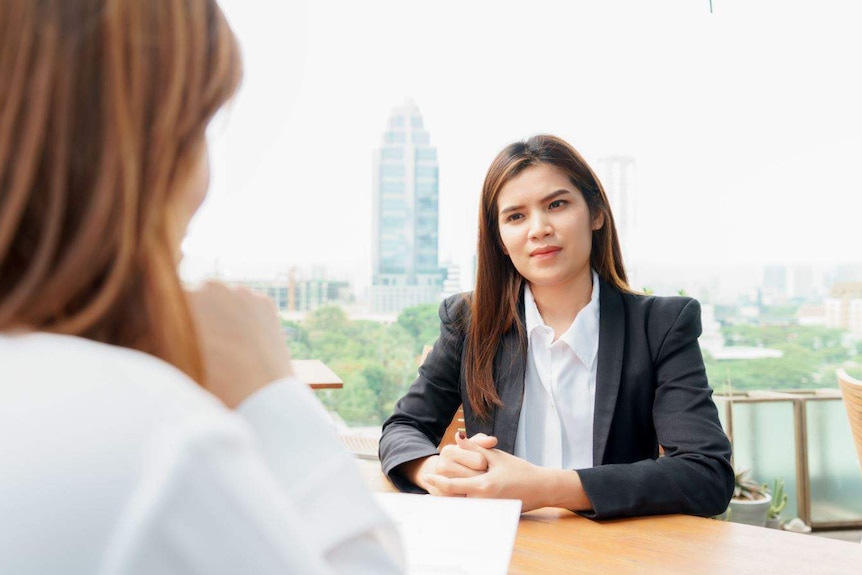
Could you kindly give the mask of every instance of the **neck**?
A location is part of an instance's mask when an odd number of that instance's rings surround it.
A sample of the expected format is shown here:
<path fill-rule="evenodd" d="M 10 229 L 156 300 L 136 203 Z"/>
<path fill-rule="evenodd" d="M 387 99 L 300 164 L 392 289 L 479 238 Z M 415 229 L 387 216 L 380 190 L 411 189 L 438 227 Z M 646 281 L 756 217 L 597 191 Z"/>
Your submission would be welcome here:
<path fill-rule="evenodd" d="M 554 329 L 556 339 L 570 326 L 578 314 L 590 301 L 592 293 L 592 273 L 588 267 L 585 272 L 570 282 L 556 286 L 542 286 L 530 284 L 530 288 L 540 314 L 545 323 Z"/>

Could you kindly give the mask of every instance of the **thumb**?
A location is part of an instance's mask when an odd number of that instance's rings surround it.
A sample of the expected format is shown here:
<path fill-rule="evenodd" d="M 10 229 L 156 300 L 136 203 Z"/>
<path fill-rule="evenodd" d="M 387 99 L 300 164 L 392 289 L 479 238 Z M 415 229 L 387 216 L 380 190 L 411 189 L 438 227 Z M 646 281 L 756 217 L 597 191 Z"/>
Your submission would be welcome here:
<path fill-rule="evenodd" d="M 489 436 L 483 433 L 478 433 L 470 438 L 470 442 L 471 441 L 483 448 L 488 449 L 492 449 L 496 447 L 498 443 L 498 439 L 494 436 Z"/>
<path fill-rule="evenodd" d="M 456 435 L 456 442 L 459 447 L 466 450 L 478 452 L 483 454 L 488 450 L 492 449 L 497 445 L 497 441 L 496 437 L 486 435 L 479 433 L 470 438 L 462 437 L 460 434 Z"/>

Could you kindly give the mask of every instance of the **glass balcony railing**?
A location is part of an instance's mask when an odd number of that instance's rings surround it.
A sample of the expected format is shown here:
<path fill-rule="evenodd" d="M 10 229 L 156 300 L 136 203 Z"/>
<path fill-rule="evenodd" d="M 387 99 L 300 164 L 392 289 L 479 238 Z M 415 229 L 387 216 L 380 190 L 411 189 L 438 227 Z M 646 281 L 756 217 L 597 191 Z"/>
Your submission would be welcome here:
<path fill-rule="evenodd" d="M 787 507 L 781 515 L 786 519 L 797 516 L 815 529 L 862 528 L 862 476 L 840 391 L 828 389 L 812 391 L 752 391 L 731 395 L 715 394 L 721 421 L 733 444 L 734 466 L 737 470 L 750 469 L 752 478 L 771 486 L 775 478 L 783 478 L 789 498 Z"/>

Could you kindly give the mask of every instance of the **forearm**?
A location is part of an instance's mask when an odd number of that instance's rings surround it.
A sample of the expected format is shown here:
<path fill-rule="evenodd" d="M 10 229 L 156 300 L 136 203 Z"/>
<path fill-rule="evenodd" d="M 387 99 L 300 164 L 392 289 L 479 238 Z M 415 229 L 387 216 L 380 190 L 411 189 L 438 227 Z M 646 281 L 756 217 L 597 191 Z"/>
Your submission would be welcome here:
<path fill-rule="evenodd" d="M 583 511 L 592 509 L 592 505 L 584 489 L 577 471 L 561 469 L 539 468 L 539 476 L 536 489 L 540 494 L 539 503 L 534 507 L 557 507 L 569 509 L 573 511 Z"/>
<path fill-rule="evenodd" d="M 379 445 L 379 454 L 382 471 L 399 491 L 413 493 L 425 493 L 424 489 L 413 482 L 412 477 L 419 473 L 407 473 L 404 468 L 438 454 L 436 447 L 425 434 L 412 426 L 401 423 L 393 423 L 385 427 Z"/>
<path fill-rule="evenodd" d="M 397 467 L 395 471 L 400 474 L 406 479 L 415 485 L 427 491 L 431 491 L 431 487 L 424 479 L 425 476 L 436 471 L 436 467 L 439 456 L 434 455 L 407 462 Z"/>

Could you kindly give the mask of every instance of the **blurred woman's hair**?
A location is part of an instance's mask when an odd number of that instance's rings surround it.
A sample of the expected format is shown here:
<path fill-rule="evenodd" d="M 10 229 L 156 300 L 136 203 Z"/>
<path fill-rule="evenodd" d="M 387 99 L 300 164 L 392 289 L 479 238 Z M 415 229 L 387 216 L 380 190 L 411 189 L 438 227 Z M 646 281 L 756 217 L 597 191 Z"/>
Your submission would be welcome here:
<path fill-rule="evenodd" d="M 0 286 L 0 331 L 35 330 L 76 335 L 97 341 L 141 350 L 166 360 L 202 383 L 202 364 L 191 317 L 176 269 L 175 207 L 204 148 L 207 123 L 240 84 L 241 64 L 237 41 L 215 0 L 3 0 L 0 4 Z"/>
<path fill-rule="evenodd" d="M 604 222 L 602 227 L 592 232 L 590 263 L 601 279 L 623 292 L 629 292 L 618 236 L 609 202 L 601 183 L 581 155 L 567 142 L 552 135 L 537 135 L 526 140 L 513 143 L 504 148 L 493 161 L 484 180 L 479 209 L 478 260 L 475 291 L 472 295 L 465 363 L 468 398 L 478 417 L 485 417 L 494 405 L 501 405 L 493 380 L 493 362 L 503 335 L 515 326 L 520 331 L 522 346 L 527 341 L 519 318 L 518 307 L 524 279 L 504 252 L 499 228 L 498 197 L 501 190 L 508 182 L 529 167 L 540 165 L 553 166 L 565 175 L 582 194 L 593 218 L 603 213 Z"/>

